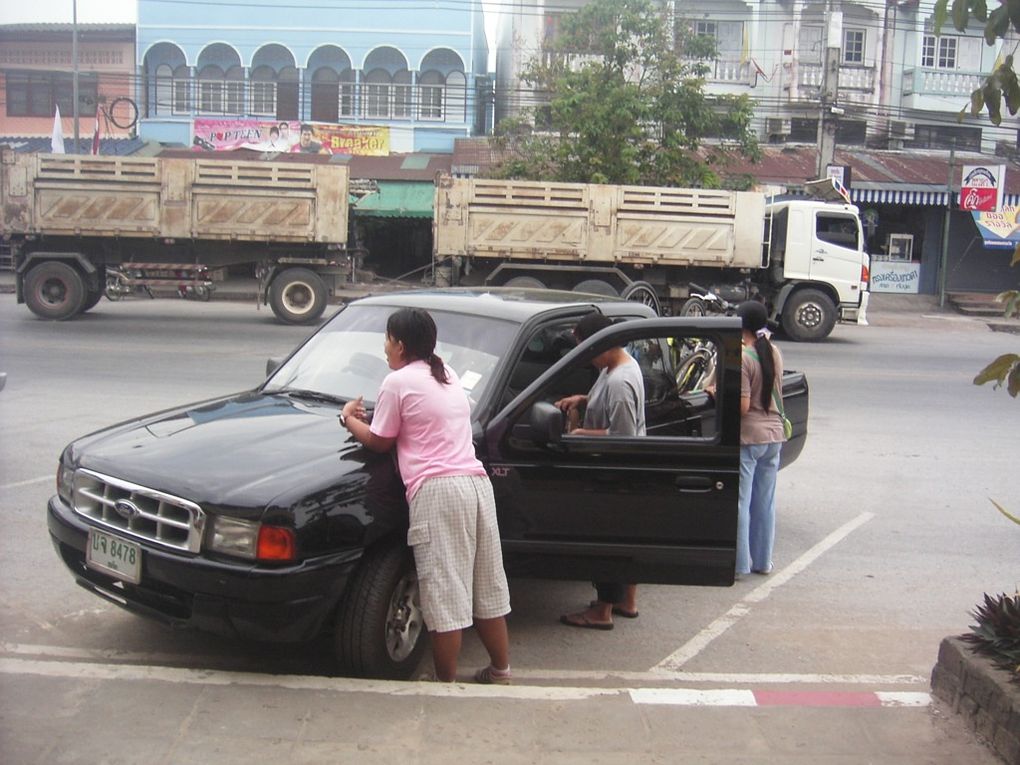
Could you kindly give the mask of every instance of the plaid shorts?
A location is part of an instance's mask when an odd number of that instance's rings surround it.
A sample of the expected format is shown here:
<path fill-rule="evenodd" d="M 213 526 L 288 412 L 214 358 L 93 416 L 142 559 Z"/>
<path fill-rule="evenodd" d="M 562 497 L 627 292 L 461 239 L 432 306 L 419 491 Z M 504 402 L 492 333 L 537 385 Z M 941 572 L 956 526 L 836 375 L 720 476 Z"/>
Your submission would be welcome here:
<path fill-rule="evenodd" d="M 508 587 L 503 565 L 492 487 L 487 476 L 462 475 L 431 478 L 423 483 L 410 501 L 410 523 L 407 540 L 414 553 L 420 590 L 420 600 L 429 631 L 446 632 L 470 627 L 475 618 L 488 619 L 506 615 L 510 610 Z"/>

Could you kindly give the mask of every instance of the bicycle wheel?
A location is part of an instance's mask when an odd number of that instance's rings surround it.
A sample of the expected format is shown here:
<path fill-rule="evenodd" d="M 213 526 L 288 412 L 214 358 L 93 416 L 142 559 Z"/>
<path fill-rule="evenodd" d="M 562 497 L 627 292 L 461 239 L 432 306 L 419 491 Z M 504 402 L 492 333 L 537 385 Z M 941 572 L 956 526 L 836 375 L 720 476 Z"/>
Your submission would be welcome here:
<path fill-rule="evenodd" d="M 131 99 L 125 96 L 121 96 L 112 100 L 107 109 L 107 114 L 110 121 L 115 127 L 125 130 L 132 128 L 137 124 L 138 116 L 138 108 L 135 102 Z"/>

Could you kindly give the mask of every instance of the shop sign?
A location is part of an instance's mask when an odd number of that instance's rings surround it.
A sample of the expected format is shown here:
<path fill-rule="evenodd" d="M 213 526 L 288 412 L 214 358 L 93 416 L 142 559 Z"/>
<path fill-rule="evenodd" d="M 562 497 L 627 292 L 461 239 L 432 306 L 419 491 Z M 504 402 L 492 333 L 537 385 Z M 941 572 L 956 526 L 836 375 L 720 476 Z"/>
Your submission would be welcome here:
<path fill-rule="evenodd" d="M 963 165 L 960 198 L 960 209 L 970 211 L 990 212 L 1000 210 L 1002 205 L 1003 189 L 1005 181 L 1005 165 L 986 166 Z"/>
<path fill-rule="evenodd" d="M 920 268 L 920 263 L 914 262 L 881 261 L 873 259 L 870 270 L 870 291 L 877 293 L 917 294 L 919 290 Z"/>

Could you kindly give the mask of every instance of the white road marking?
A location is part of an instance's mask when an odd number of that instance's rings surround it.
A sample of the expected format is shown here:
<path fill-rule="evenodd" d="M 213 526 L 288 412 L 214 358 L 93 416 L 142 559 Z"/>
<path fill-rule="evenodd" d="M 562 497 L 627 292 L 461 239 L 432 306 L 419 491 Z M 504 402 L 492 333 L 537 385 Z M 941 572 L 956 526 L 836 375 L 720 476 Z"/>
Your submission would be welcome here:
<path fill-rule="evenodd" d="M 712 622 L 672 654 L 653 667 L 651 672 L 666 671 L 677 671 L 685 664 L 696 656 L 713 641 L 750 612 L 749 604 L 761 602 L 776 589 L 789 581 L 804 570 L 819 557 L 837 544 L 855 530 L 874 517 L 874 513 L 866 512 L 831 533 L 796 559 L 793 563 L 764 579 L 763 583 L 750 592 L 723 615 Z"/>
<path fill-rule="evenodd" d="M 0 485 L 0 490 L 6 490 L 48 481 L 56 482 L 55 475 L 49 475 L 12 483 Z"/>
<path fill-rule="evenodd" d="M 443 697 L 563 702 L 617 697 L 628 698 L 635 704 L 732 707 L 760 706 L 761 702 L 753 690 L 744 688 L 710 689 L 673 688 L 611 688 L 522 685 L 490 686 L 467 683 L 406 682 L 296 675 L 270 675 L 255 673 L 164 667 L 13 658 L 0 658 L 0 675 L 27 675 L 75 680 L 160 682 L 204 686 L 262 687 L 266 688 L 339 693 L 363 693 L 392 696 Z M 813 700 L 810 694 L 791 692 L 787 706 L 906 707 L 928 706 L 931 696 L 920 692 L 818 693 L 819 701 Z M 775 704 L 776 694 L 772 693 L 765 703 Z"/>
<path fill-rule="evenodd" d="M 926 676 L 904 674 L 898 675 L 865 674 L 765 673 L 674 672 L 654 671 L 649 672 L 568 670 L 534 668 L 514 668 L 515 680 L 600 682 L 613 679 L 638 683 L 649 683 L 671 681 L 693 684 L 743 685 L 802 684 L 819 685 L 920 686 L 926 687 L 929 681 Z M 88 662 L 103 661 L 139 662 L 145 664 L 192 663 L 214 663 L 217 657 L 159 653 L 148 653 L 0 642 L 0 653 L 17 656 L 29 656 L 44 659 L 68 659 Z"/>

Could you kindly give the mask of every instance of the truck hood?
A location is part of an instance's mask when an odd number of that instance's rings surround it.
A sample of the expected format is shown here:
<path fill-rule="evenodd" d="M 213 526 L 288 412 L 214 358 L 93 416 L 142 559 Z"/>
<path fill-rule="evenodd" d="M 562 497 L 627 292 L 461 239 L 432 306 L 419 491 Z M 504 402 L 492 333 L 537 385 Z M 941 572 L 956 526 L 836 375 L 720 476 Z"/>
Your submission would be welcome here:
<path fill-rule="evenodd" d="M 207 505 L 257 512 L 275 502 L 287 505 L 289 492 L 298 498 L 320 487 L 334 485 L 348 473 L 363 466 L 364 459 L 350 460 L 345 458 L 362 449 L 337 422 L 338 406 L 294 399 L 287 396 L 250 392 L 169 411 L 121 424 L 80 439 L 68 449 L 71 464 Z"/>

